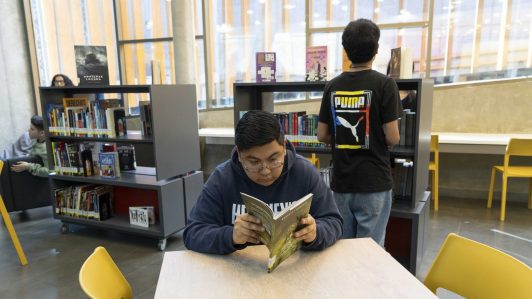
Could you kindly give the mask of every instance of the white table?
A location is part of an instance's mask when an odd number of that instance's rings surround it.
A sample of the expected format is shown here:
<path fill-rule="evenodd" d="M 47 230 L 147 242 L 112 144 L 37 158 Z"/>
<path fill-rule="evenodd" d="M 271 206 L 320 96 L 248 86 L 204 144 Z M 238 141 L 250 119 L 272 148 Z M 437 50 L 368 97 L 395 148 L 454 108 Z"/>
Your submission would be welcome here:
<path fill-rule="evenodd" d="M 314 252 L 298 251 L 271 273 L 267 273 L 268 249 L 264 246 L 252 246 L 229 255 L 210 255 L 187 251 L 166 252 L 158 281 L 155 298 L 313 298 L 438 298 L 384 250 L 370 238 L 341 240 L 326 250 Z"/>

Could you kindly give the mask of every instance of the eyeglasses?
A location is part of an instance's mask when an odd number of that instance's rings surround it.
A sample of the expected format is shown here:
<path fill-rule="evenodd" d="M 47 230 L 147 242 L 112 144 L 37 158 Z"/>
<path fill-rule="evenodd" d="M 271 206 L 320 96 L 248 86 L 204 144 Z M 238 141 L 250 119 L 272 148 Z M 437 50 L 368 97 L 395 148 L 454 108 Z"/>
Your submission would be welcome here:
<path fill-rule="evenodd" d="M 250 162 L 248 161 L 244 163 L 244 161 L 241 162 L 243 166 L 243 168 L 247 171 L 254 173 L 262 171 L 264 168 L 268 168 L 270 170 L 280 167 L 284 165 L 284 161 L 282 160 L 276 160 L 272 161 L 269 161 L 264 163 L 261 161 L 254 161 Z"/>

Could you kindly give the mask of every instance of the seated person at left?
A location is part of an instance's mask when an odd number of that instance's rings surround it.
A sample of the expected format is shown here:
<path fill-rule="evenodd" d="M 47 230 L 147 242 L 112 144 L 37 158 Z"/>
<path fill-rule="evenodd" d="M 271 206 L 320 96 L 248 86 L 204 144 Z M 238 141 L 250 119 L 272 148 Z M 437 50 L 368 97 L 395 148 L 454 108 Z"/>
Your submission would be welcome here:
<path fill-rule="evenodd" d="M 21 161 L 11 167 L 11 170 L 15 172 L 20 172 L 27 171 L 36 176 L 47 177 L 49 173 L 48 164 L 46 143 L 45 140 L 45 134 L 43 120 L 41 116 L 36 115 L 31 118 L 30 130 L 28 130 L 29 136 L 33 141 L 31 149 L 29 152 L 29 156 L 38 156 L 42 158 L 43 165 Z"/>

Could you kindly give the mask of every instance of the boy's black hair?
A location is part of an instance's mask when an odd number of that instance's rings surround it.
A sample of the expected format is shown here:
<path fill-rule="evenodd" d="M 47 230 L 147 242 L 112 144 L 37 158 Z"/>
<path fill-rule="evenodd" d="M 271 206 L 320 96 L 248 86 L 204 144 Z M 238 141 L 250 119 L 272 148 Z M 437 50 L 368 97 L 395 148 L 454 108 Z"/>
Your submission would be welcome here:
<path fill-rule="evenodd" d="M 380 30 L 376 24 L 370 20 L 364 19 L 358 19 L 358 20 L 350 22 L 345 28 L 342 35 L 342 44 L 349 59 L 352 63 L 361 63 L 370 61 L 376 54 L 379 46 L 378 42 L 380 37 Z"/>
<path fill-rule="evenodd" d="M 31 117 L 31 124 L 35 126 L 38 130 L 44 130 L 43 118 L 42 117 L 38 115 L 35 115 Z"/>
<path fill-rule="evenodd" d="M 238 122 L 235 131 L 235 144 L 240 151 L 244 151 L 257 146 L 261 146 L 269 143 L 275 140 L 281 145 L 284 140 L 284 135 L 281 129 L 278 119 L 272 114 L 268 112 L 259 110 L 254 110 L 246 113 Z"/>

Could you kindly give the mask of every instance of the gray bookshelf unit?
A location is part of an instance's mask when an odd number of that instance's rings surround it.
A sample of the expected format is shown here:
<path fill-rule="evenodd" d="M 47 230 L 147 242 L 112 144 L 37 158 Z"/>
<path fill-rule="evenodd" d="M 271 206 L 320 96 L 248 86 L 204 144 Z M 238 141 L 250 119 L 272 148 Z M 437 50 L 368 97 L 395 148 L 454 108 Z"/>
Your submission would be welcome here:
<path fill-rule="evenodd" d="M 400 90 L 415 90 L 417 95 L 417 103 L 414 140 L 414 146 L 396 146 L 391 153 L 391 158 L 408 158 L 415 162 L 411 184 L 413 197 L 394 200 L 389 223 L 387 230 L 385 248 L 412 273 L 415 274 L 424 251 L 425 235 L 425 226 L 430 208 L 430 192 L 426 191 L 428 187 L 428 165 L 430 157 L 430 138 L 432 114 L 433 81 L 429 79 L 397 79 L 397 84 Z M 267 82 L 263 83 L 234 83 L 234 114 L 235 126 L 238 121 L 241 111 L 258 110 L 274 111 L 273 92 L 310 92 L 323 91 L 327 82 Z M 323 154 L 331 153 L 329 148 L 317 148 L 295 147 L 300 152 L 313 152 Z"/>
<path fill-rule="evenodd" d="M 83 137 L 50 135 L 48 120 L 44 115 L 49 167 L 54 169 L 54 159 L 52 153 L 52 142 L 99 142 L 134 145 L 138 168 L 134 171 L 121 173 L 121 177 L 114 179 L 103 178 L 98 175 L 88 177 L 54 174 L 49 177 L 53 199 L 54 189 L 75 184 L 88 184 L 111 185 L 115 191 L 120 190 L 124 195 L 115 194 L 115 216 L 105 220 L 99 221 L 57 214 L 55 208 L 55 200 L 53 200 L 54 218 L 62 221 L 61 232 L 66 233 L 70 223 L 83 225 L 141 235 L 158 239 L 158 249 L 165 250 L 167 237 L 184 228 L 188 212 L 193 205 L 203 185 L 203 174 L 201 170 L 198 129 L 198 117 L 194 85 L 135 85 L 131 86 L 108 86 L 40 87 L 42 111 L 46 113 L 48 104 L 62 104 L 62 98 L 87 97 L 97 94 L 121 94 L 124 99 L 123 94 L 147 94 L 152 106 L 152 136 L 143 136 L 139 134 L 129 134 L 125 136 L 108 138 L 104 137 Z M 144 203 L 147 199 L 155 207 L 156 223 L 146 228 L 129 224 L 129 214 L 124 212 L 130 206 L 141 206 L 146 204 L 138 204 L 139 200 Z M 146 198 L 141 197 L 146 194 Z"/>

